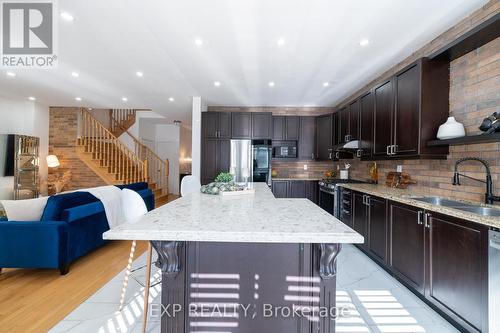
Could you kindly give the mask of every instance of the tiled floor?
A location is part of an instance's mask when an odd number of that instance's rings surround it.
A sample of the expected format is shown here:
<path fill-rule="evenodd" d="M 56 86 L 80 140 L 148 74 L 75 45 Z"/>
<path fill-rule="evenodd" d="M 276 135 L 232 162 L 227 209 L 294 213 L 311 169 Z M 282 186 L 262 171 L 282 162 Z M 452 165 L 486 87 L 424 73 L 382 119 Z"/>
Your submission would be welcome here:
<path fill-rule="evenodd" d="M 438 333 L 459 332 L 449 324 L 414 295 L 357 249 L 353 246 L 348 245 L 343 248 L 338 260 L 337 295 L 337 306 L 346 305 L 353 309 L 349 318 L 341 319 L 337 322 L 336 332 L 363 333 L 402 333 L 415 332 Z M 53 328 L 50 332 L 68 332 L 83 333 L 96 332 L 103 333 L 126 332 L 140 332 L 142 319 L 143 288 L 131 278 L 126 298 L 126 306 L 122 312 L 118 312 L 122 272 Z M 151 289 L 152 302 L 160 303 L 160 284 Z M 149 320 L 148 332 L 160 332 L 158 321 Z M 133 266 L 139 266 L 146 260 L 144 255 L 135 262 Z M 155 268 L 153 275 L 160 277 Z"/>

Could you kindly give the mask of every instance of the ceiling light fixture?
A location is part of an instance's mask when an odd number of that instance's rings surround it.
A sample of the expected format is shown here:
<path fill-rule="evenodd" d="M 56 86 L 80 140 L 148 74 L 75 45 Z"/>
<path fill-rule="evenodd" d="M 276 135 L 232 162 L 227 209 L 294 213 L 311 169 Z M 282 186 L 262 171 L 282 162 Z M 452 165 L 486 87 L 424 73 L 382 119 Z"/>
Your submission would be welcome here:
<path fill-rule="evenodd" d="M 36 99 L 37 98 L 31 96 L 27 98 L 31 101 L 35 101 Z"/>
<path fill-rule="evenodd" d="M 270 87 L 274 87 L 275 85 L 275 83 L 271 81 L 271 82 L 268 83 L 269 88 Z"/>
<path fill-rule="evenodd" d="M 194 41 L 195 45 L 198 46 L 202 46 L 203 44 L 203 40 L 200 38 L 196 38 Z"/>
<path fill-rule="evenodd" d="M 74 21 L 74 17 L 70 14 L 67 12 L 61 12 L 60 16 L 65 20 L 70 22 L 73 21 Z"/>
<path fill-rule="evenodd" d="M 82 99 L 81 97 L 75 97 L 75 100 L 79 102 L 83 100 Z"/>
<path fill-rule="evenodd" d="M 366 39 L 363 39 L 358 43 L 362 46 L 367 46 L 370 42 L 369 40 L 365 38 Z"/>
<path fill-rule="evenodd" d="M 328 87 L 329 86 L 329 82 L 324 82 L 323 85 L 324 87 Z"/>
<path fill-rule="evenodd" d="M 169 99 L 167 99 L 171 102 L 174 102 L 174 98 L 173 97 L 169 97 Z"/>
<path fill-rule="evenodd" d="M 5 73 L 7 74 L 6 75 L 10 77 L 15 77 L 16 75 L 16 73 L 9 71 Z"/>
<path fill-rule="evenodd" d="M 280 38 L 278 39 L 277 40 L 277 45 L 280 46 L 284 46 L 286 42 L 284 38 Z"/>
<path fill-rule="evenodd" d="M 129 101 L 128 100 L 126 97 L 122 97 L 122 101 L 125 102 Z"/>
<path fill-rule="evenodd" d="M 73 72 L 70 74 L 74 77 L 79 77 L 79 73 L 77 72 Z"/>
<path fill-rule="evenodd" d="M 219 81 L 214 81 L 214 86 L 219 87 L 221 84 Z"/>
<path fill-rule="evenodd" d="M 136 76 L 141 77 L 143 77 L 144 74 L 142 73 L 144 72 L 138 71 L 136 72 Z"/>

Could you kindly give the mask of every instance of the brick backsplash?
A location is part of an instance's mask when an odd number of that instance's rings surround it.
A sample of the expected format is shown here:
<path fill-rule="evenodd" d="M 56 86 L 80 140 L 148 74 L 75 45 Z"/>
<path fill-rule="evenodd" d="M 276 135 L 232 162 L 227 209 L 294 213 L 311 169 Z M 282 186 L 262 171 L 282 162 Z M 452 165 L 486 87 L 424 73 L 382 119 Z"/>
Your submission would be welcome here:
<path fill-rule="evenodd" d="M 50 107 L 49 140 L 49 154 L 53 154 L 57 156 L 61 164 L 57 169 L 49 169 L 50 174 L 55 173 L 60 174 L 69 169 L 72 173 L 72 177 L 70 182 L 64 191 L 100 186 L 106 185 L 106 183 L 81 161 L 76 152 L 76 144 L 78 129 L 78 116 L 79 108 L 65 107 Z"/>

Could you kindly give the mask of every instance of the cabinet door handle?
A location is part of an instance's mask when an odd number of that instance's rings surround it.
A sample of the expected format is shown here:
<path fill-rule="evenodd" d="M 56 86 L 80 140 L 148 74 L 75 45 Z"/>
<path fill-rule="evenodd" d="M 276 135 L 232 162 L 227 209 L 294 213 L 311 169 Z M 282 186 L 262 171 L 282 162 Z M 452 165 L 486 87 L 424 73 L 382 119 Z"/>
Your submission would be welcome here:
<path fill-rule="evenodd" d="M 392 146 L 389 145 L 387 146 L 386 147 L 386 154 L 389 155 L 390 155 L 390 147 Z"/>
<path fill-rule="evenodd" d="M 424 224 L 425 228 L 430 229 L 431 227 L 432 219 L 432 215 L 428 213 L 427 213 L 425 214 L 424 215 Z"/>
<path fill-rule="evenodd" d="M 422 217 L 423 211 L 418 211 L 418 215 L 417 222 L 420 226 L 421 225 L 423 224 Z"/>
<path fill-rule="evenodd" d="M 335 156 L 337 160 L 338 159 L 341 158 L 339 156 L 339 152 L 336 152 Z"/>
<path fill-rule="evenodd" d="M 358 149 L 356 153 L 356 156 L 360 158 L 361 156 L 362 158 L 362 150 L 360 149 Z"/>
<path fill-rule="evenodd" d="M 329 155 L 329 159 L 332 159 L 332 152 L 330 152 Z"/>
<path fill-rule="evenodd" d="M 367 205 L 366 204 L 366 195 L 363 195 L 363 199 L 362 200 L 363 204 Z"/>
<path fill-rule="evenodd" d="M 391 148 L 391 153 L 392 155 L 396 155 L 397 150 L 398 146 L 396 145 L 392 145 Z"/>
<path fill-rule="evenodd" d="M 314 153 L 311 154 L 311 159 L 315 160 L 314 159 Z"/>
<path fill-rule="evenodd" d="M 372 197 L 368 196 L 366 198 L 366 205 L 369 206 L 370 206 L 371 202 L 371 198 Z"/>

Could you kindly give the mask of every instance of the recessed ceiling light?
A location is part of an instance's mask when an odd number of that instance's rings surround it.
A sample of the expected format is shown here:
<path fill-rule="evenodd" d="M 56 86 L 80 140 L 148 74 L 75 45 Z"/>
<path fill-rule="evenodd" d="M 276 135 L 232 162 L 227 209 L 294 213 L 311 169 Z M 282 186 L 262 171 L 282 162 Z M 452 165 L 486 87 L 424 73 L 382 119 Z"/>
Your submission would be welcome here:
<path fill-rule="evenodd" d="M 141 77 L 143 77 L 144 74 L 142 73 L 144 72 L 138 71 L 136 72 L 136 76 Z"/>
<path fill-rule="evenodd" d="M 268 83 L 269 88 L 270 87 L 274 87 L 275 85 L 276 84 L 272 81 Z"/>
<path fill-rule="evenodd" d="M 122 101 L 125 102 L 129 101 L 128 100 L 126 97 L 122 97 Z"/>
<path fill-rule="evenodd" d="M 200 38 L 196 38 L 194 41 L 195 45 L 200 46 L 204 45 L 203 44 L 203 40 Z"/>
<path fill-rule="evenodd" d="M 81 100 L 82 102 L 82 98 L 80 97 L 75 97 L 75 100 L 80 102 Z"/>
<path fill-rule="evenodd" d="M 329 82 L 324 82 L 323 85 L 324 87 L 328 87 L 329 86 Z"/>
<path fill-rule="evenodd" d="M 27 98 L 31 101 L 35 101 L 36 99 L 37 98 L 31 96 Z"/>
<path fill-rule="evenodd" d="M 366 39 L 363 39 L 358 43 L 362 46 L 367 46 L 370 42 L 369 40 L 365 38 Z"/>
<path fill-rule="evenodd" d="M 168 101 L 169 100 L 171 102 L 175 101 L 174 100 L 174 98 L 173 97 L 169 97 Z"/>
<path fill-rule="evenodd" d="M 10 77 L 15 77 L 16 75 L 16 73 L 9 71 L 5 73 L 7 74 L 6 75 Z"/>
<path fill-rule="evenodd" d="M 221 84 L 219 81 L 214 81 L 214 86 L 219 87 Z"/>
<path fill-rule="evenodd" d="M 280 38 L 278 39 L 277 40 L 277 45 L 280 46 L 284 46 L 286 42 L 284 38 Z"/>
<path fill-rule="evenodd" d="M 70 74 L 74 77 L 79 77 L 79 73 L 77 72 L 73 72 Z"/>
<path fill-rule="evenodd" d="M 70 14 L 67 12 L 61 12 L 61 18 L 62 18 L 67 21 L 73 21 L 74 19 L 74 17 Z"/>

